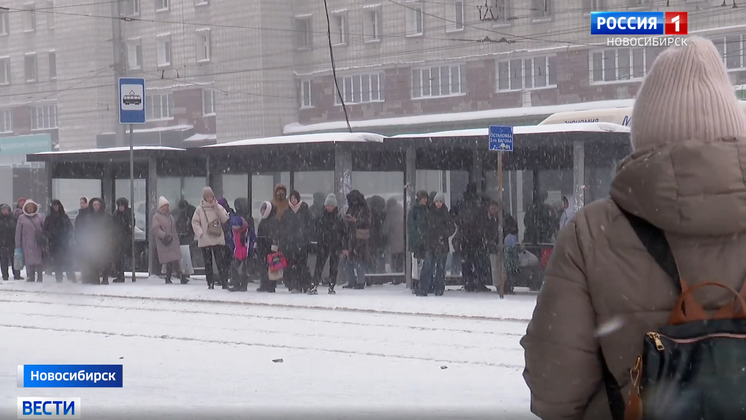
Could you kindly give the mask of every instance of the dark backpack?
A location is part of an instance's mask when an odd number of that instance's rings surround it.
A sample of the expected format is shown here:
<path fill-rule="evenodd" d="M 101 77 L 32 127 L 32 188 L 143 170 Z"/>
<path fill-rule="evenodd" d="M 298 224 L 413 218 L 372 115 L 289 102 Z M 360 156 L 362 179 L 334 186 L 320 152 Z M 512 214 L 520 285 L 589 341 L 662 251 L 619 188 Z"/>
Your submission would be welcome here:
<path fill-rule="evenodd" d="M 701 420 L 732 420 L 745 418 L 746 401 L 743 397 L 746 381 L 746 283 L 739 292 L 728 286 L 717 282 L 705 282 L 690 288 L 680 276 L 675 260 L 663 231 L 643 219 L 623 211 L 641 241 L 660 267 L 666 272 L 681 293 L 670 315 L 668 324 L 655 331 L 648 332 L 644 338 L 643 350 L 630 372 L 631 386 L 630 395 L 625 409 L 620 389 L 604 362 L 604 371 L 608 396 L 614 419 L 635 420 Z M 728 290 L 735 299 L 711 316 L 695 301 L 692 291 L 706 287 L 717 287 Z"/>

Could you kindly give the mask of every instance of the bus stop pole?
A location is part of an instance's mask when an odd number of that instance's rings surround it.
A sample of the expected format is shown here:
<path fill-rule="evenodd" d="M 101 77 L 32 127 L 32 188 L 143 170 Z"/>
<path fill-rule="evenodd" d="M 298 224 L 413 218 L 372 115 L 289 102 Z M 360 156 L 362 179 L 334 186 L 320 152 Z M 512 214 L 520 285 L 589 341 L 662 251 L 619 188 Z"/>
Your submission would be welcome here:
<path fill-rule="evenodd" d="M 504 237 L 503 233 L 504 229 L 504 219 L 503 215 L 504 209 L 503 191 L 504 187 L 503 160 L 503 151 L 497 151 L 498 191 L 497 199 L 498 205 L 498 243 L 497 256 L 498 284 L 495 285 L 498 289 L 499 294 L 501 299 L 504 298 L 506 272 L 505 271 L 504 244 Z"/>
<path fill-rule="evenodd" d="M 133 129 L 133 125 L 129 123 L 129 129 L 130 163 L 130 199 L 131 221 L 131 275 L 132 282 L 136 282 L 136 261 L 135 238 L 135 215 L 134 208 L 135 204 L 134 179 L 134 150 Z"/>

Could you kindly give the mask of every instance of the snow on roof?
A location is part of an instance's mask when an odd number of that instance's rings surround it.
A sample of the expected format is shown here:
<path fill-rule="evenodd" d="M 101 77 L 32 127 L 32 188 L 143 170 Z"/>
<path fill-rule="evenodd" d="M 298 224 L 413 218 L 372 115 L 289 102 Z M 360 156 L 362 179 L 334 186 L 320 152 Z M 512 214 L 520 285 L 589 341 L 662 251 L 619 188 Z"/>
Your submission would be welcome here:
<path fill-rule="evenodd" d="M 533 134 L 568 133 L 572 132 L 601 133 L 630 133 L 629 127 L 611 123 L 580 123 L 574 124 L 539 125 L 533 126 L 514 126 L 514 135 Z M 422 138 L 445 137 L 487 137 L 489 129 L 487 127 L 483 128 L 446 131 L 430 133 L 405 134 L 393 136 L 392 138 Z"/>
<path fill-rule="evenodd" d="M 50 155 L 73 154 L 98 153 L 120 152 L 125 151 L 129 151 L 130 147 L 111 147 L 109 148 L 86 149 L 76 150 L 69 150 L 45 152 L 40 152 L 32 155 Z M 134 146 L 134 151 L 186 151 L 182 148 L 178 148 L 161 146 Z"/>
<path fill-rule="evenodd" d="M 371 142 L 382 143 L 384 137 L 378 134 L 370 133 L 358 133 L 339 132 L 335 133 L 318 133 L 260 138 L 242 140 L 206 146 L 203 147 L 236 147 L 247 146 L 270 145 L 287 144 L 310 143 L 334 143 L 357 142 Z"/>
<path fill-rule="evenodd" d="M 195 128 L 191 125 L 182 124 L 184 125 L 165 126 L 152 128 L 142 129 L 134 129 L 133 132 L 136 133 L 162 132 L 167 131 L 185 131 Z M 114 132 L 104 132 L 103 134 L 110 135 L 115 134 Z"/>
<path fill-rule="evenodd" d="M 204 141 L 217 140 L 217 135 L 215 134 L 200 134 L 198 133 L 193 135 L 188 138 L 184 139 L 184 142 L 193 142 Z"/>
<path fill-rule="evenodd" d="M 563 112 L 622 107 L 633 107 L 634 99 L 615 100 L 548 106 L 525 107 L 466 112 L 401 117 L 354 121 L 349 122 L 353 128 L 399 126 L 413 126 L 449 122 L 466 122 L 474 120 L 484 120 L 515 117 L 547 115 Z M 345 121 L 330 122 L 305 125 L 297 123 L 288 124 L 284 128 L 284 134 L 290 134 L 323 131 L 341 130 L 347 127 Z"/>

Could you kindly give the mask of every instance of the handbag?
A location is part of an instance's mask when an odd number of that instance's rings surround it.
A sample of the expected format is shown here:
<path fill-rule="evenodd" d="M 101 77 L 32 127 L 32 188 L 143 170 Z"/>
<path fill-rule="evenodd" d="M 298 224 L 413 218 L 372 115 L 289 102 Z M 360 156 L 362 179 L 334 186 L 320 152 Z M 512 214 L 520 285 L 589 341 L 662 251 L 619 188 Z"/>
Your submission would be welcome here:
<path fill-rule="evenodd" d="M 217 237 L 222 235 L 223 234 L 223 230 L 221 225 L 218 219 L 216 219 L 211 222 L 210 221 L 207 228 L 207 232 L 209 235 Z"/>
<path fill-rule="evenodd" d="M 281 270 L 287 267 L 287 262 L 286 258 L 283 254 L 279 252 L 275 252 L 267 256 L 267 263 L 270 272 L 273 272 Z"/>
<path fill-rule="evenodd" d="M 163 244 L 167 246 L 171 244 L 173 241 L 173 236 L 169 235 L 165 235 L 162 239 Z"/>

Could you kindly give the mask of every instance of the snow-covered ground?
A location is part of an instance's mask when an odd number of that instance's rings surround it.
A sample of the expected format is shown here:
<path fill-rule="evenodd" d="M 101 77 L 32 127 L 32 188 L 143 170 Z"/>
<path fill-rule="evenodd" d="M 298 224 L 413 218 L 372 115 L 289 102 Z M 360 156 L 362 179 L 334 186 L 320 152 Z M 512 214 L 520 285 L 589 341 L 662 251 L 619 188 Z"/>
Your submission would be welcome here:
<path fill-rule="evenodd" d="M 195 280 L 188 285 L 163 285 L 159 278 L 141 279 L 134 283 L 89 286 L 55 282 L 47 277 L 46 283 L 0 282 L 0 418 L 15 418 L 16 396 L 82 397 L 83 418 L 236 418 L 249 416 L 323 418 L 495 418 L 530 419 L 528 391 L 522 379 L 523 353 L 518 343 L 535 303 L 535 295 L 527 294 L 499 298 L 496 294 L 468 294 L 454 290 L 441 297 L 416 298 L 402 286 L 376 286 L 361 290 L 338 290 L 338 295 L 291 295 L 279 287 L 277 294 L 237 293 L 206 289 L 204 281 Z M 33 363 L 124 364 L 124 389 L 21 389 L 16 387 L 16 365 Z"/>

